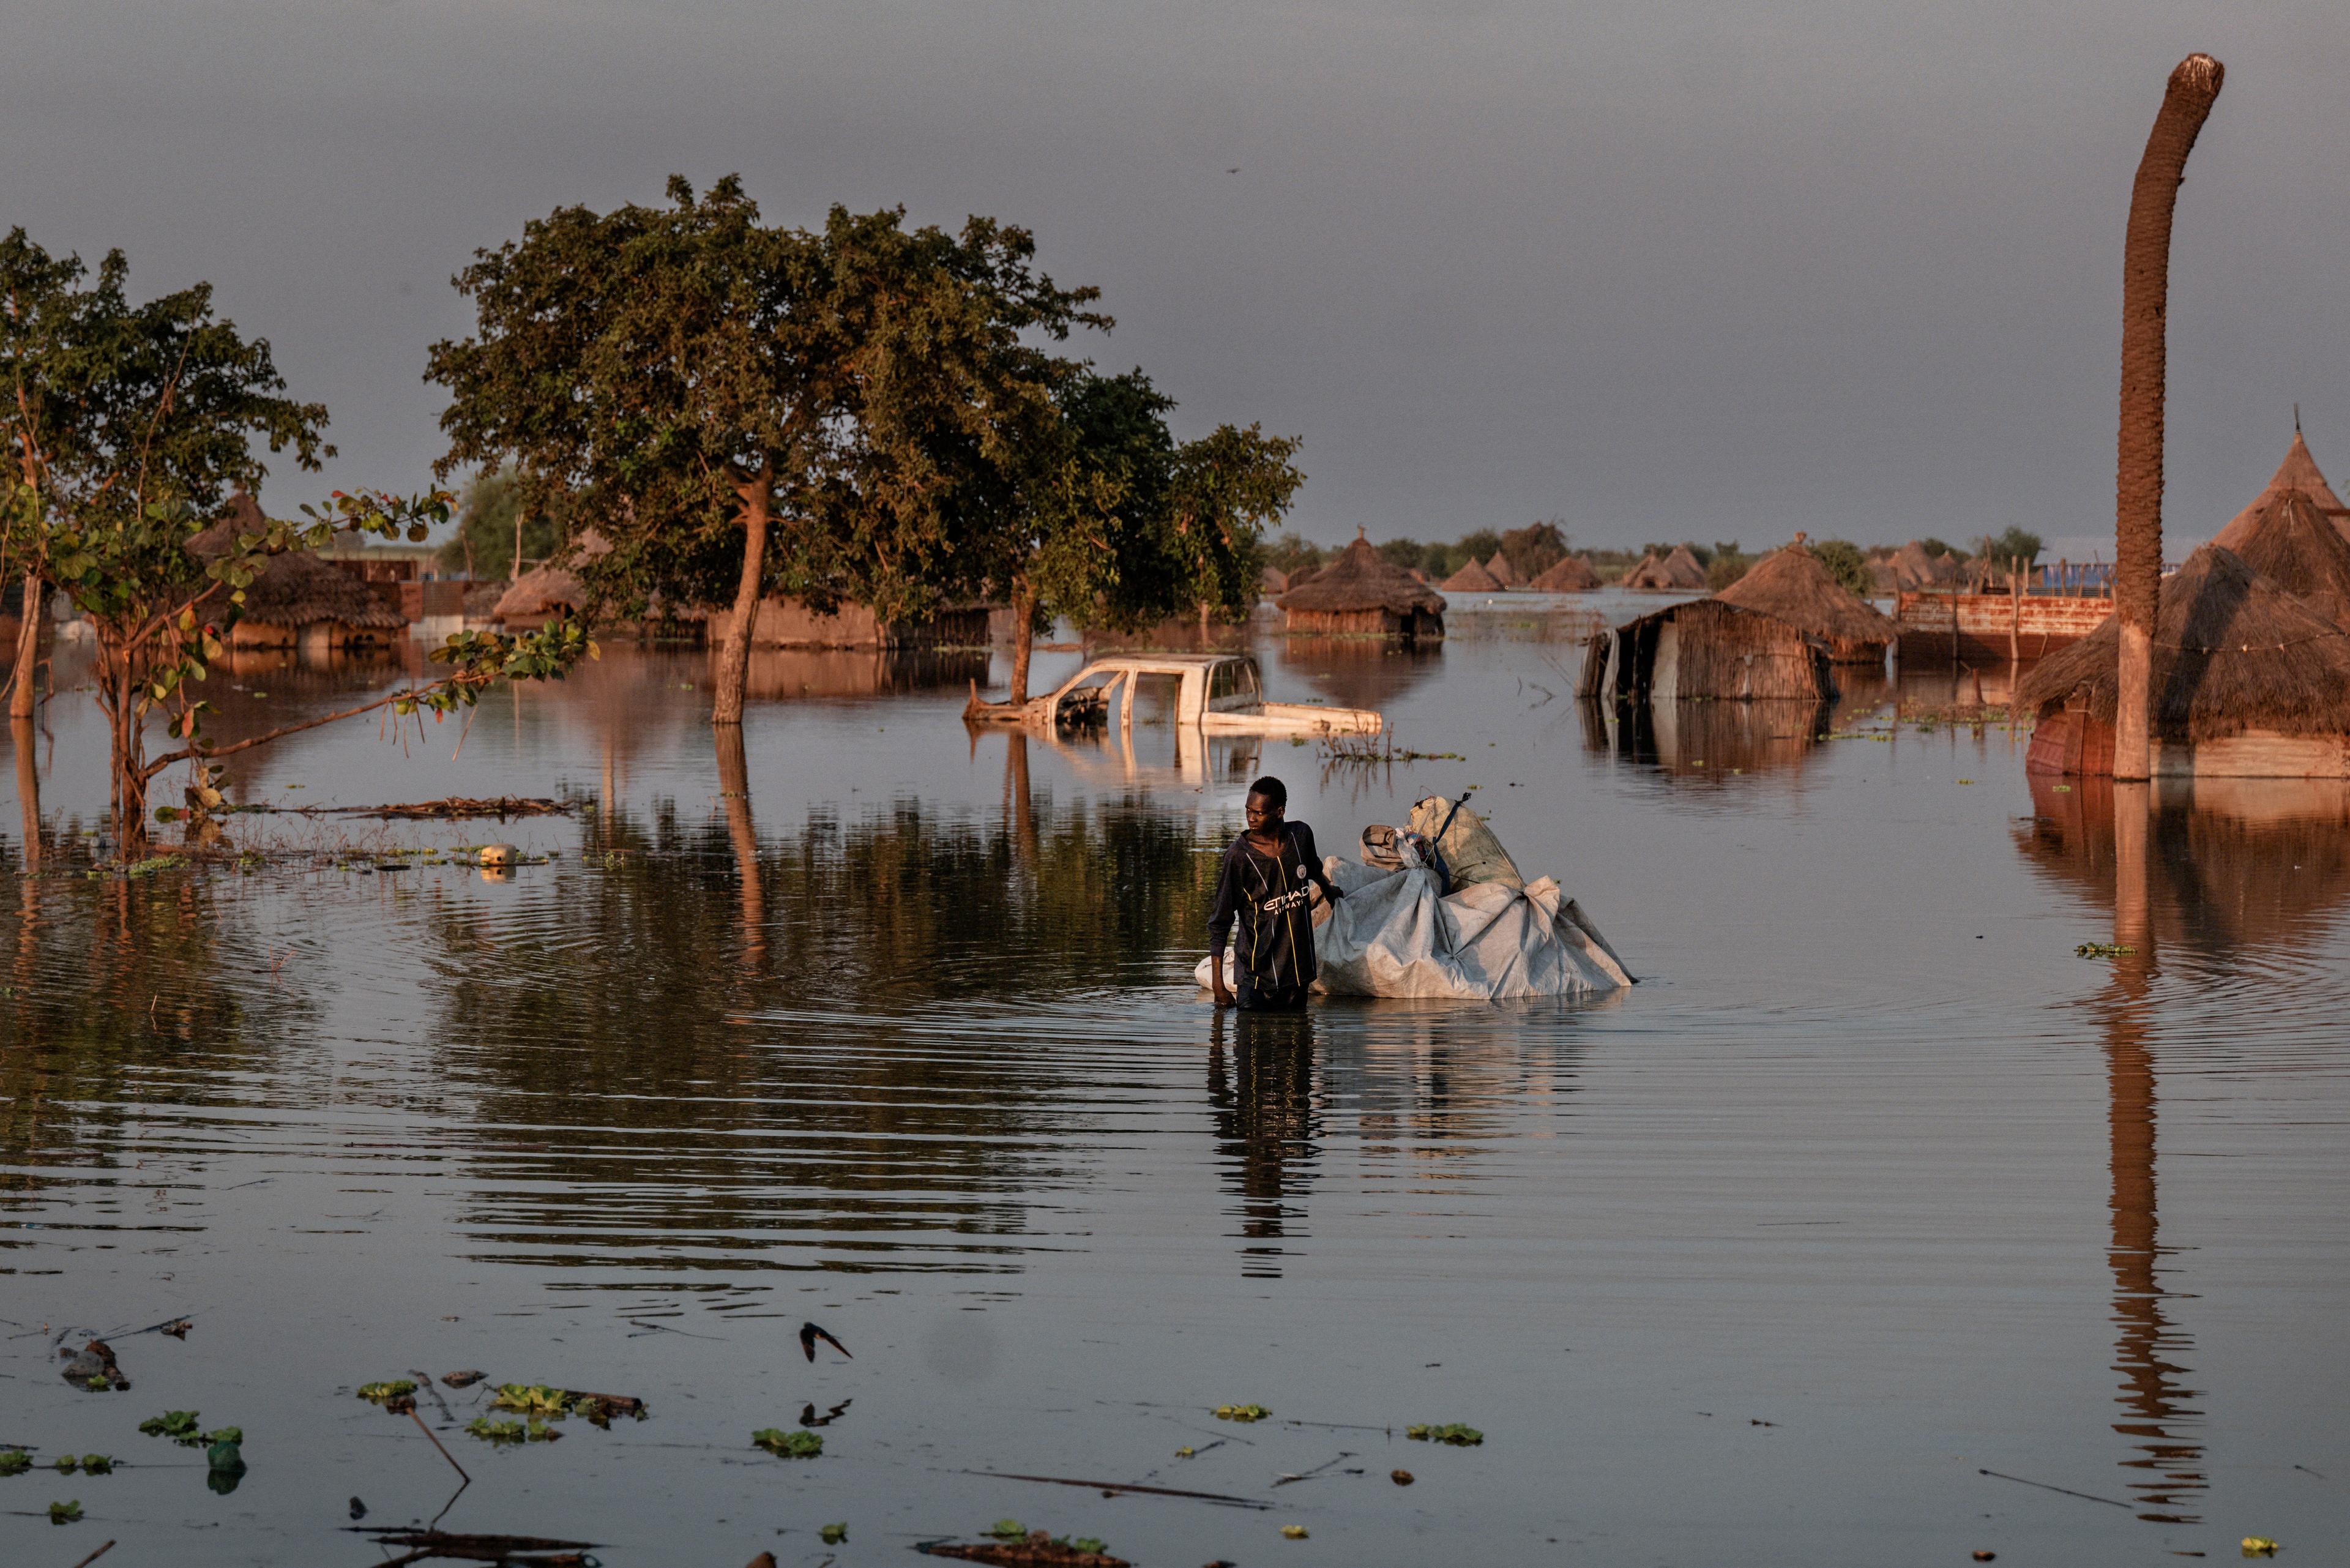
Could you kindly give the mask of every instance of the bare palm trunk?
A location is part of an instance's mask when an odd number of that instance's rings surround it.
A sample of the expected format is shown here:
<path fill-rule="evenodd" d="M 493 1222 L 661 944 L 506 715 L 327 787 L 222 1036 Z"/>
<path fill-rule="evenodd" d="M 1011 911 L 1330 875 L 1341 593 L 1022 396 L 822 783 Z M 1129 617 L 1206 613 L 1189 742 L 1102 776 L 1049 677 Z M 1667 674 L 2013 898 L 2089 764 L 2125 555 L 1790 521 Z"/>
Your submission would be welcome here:
<path fill-rule="evenodd" d="M 745 532 L 743 565 L 728 637 L 721 652 L 712 719 L 717 725 L 738 725 L 742 722 L 750 652 L 760 598 L 770 512 L 766 469 L 764 465 L 741 490 Z"/>
<path fill-rule="evenodd" d="M 9 713 L 12 719 L 28 719 L 35 713 L 36 665 L 41 622 L 42 580 L 38 574 L 27 574 L 24 585 L 21 623 L 17 645 Z"/>
<path fill-rule="evenodd" d="M 1010 701 L 1015 706 L 1027 701 L 1032 649 L 1035 597 L 1026 576 L 1023 575 L 1014 578 L 1012 598 L 1014 649 Z"/>
<path fill-rule="evenodd" d="M 2125 254 L 2124 325 L 2117 461 L 2116 605 L 2120 640 L 2114 777 L 2142 781 L 2149 776 L 2153 628 L 2158 612 L 2162 545 L 2161 517 L 2167 356 L 2166 327 L 2168 268 L 2175 201 L 2189 152 L 2223 83 L 2224 67 L 2206 55 L 2189 56 L 2174 69 L 2136 177 L 2128 220 Z"/>

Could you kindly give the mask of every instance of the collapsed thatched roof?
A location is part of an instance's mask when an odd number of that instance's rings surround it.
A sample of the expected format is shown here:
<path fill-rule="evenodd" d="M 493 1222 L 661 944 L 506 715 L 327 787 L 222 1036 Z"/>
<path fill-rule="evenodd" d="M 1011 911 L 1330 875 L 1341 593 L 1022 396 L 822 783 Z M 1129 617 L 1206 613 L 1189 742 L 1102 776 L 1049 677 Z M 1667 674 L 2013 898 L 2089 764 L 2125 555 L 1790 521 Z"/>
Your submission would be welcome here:
<path fill-rule="evenodd" d="M 237 618 L 250 624 L 296 628 L 336 622 L 358 629 L 391 630 L 405 627 L 408 620 L 359 579 L 303 549 L 267 557 L 244 590 Z M 230 500 L 227 516 L 189 539 L 184 548 L 200 561 L 209 562 L 227 553 L 237 536 L 257 534 L 268 525 L 255 496 L 240 490 Z"/>
<path fill-rule="evenodd" d="M 2211 544 L 2197 550 L 2162 588 L 2154 638 L 2152 729 L 2164 741 L 2204 741 L 2257 729 L 2288 734 L 2350 734 L 2350 636 L 2227 548 Z M 2018 687 L 2016 702 L 2041 717 L 2080 701 L 2094 722 L 2114 723 L 2117 709 L 2118 620 L 2111 616 L 2094 633 L 2041 661 Z"/>
<path fill-rule="evenodd" d="M 1570 556 L 1563 558 L 1536 576 L 1530 585 L 1534 590 L 1546 592 L 1570 592 L 1586 591 L 1599 587 L 1599 578 L 1591 563 L 1584 557 Z"/>
<path fill-rule="evenodd" d="M 2300 490 L 2287 490 L 2249 513 L 2232 547 L 2252 569 L 2313 607 L 2337 626 L 2350 631 L 2350 543 L 2322 512 L 2319 501 Z"/>
<path fill-rule="evenodd" d="M 501 619 L 585 611 L 589 595 L 568 564 L 608 554 L 612 546 L 595 528 L 585 529 L 552 558 L 515 579 L 497 602 L 493 617 Z"/>
<path fill-rule="evenodd" d="M 2283 493 L 2299 491 L 2312 497 L 2320 511 L 2337 530 L 2350 535 L 2350 510 L 2325 481 L 2297 427 L 2286 455 L 2266 488 L 2211 541 L 2227 548 L 2239 550 L 2257 514 Z"/>
<path fill-rule="evenodd" d="M 1714 596 L 1742 607 L 1773 616 L 1806 632 L 1852 643 L 1889 644 L 1898 632 L 1895 623 L 1839 583 L 1800 540 L 1761 559 L 1738 580 Z"/>
<path fill-rule="evenodd" d="M 1502 588 L 1513 589 L 1524 586 L 1524 577 L 1501 550 L 1497 549 L 1489 560 L 1484 563 L 1484 569 Z"/>
<path fill-rule="evenodd" d="M 1500 591 L 1504 585 L 1482 565 L 1473 559 L 1442 582 L 1441 586 L 1445 590 L 1454 592 L 1484 592 Z"/>
<path fill-rule="evenodd" d="M 1358 532 L 1358 537 L 1306 582 L 1292 587 L 1275 601 L 1284 611 L 1334 613 L 1385 609 L 1404 617 L 1418 611 L 1442 613 L 1445 599 L 1380 555 Z"/>
<path fill-rule="evenodd" d="M 1913 539 L 1895 552 L 1892 559 L 1896 580 L 1899 587 L 1911 590 L 1945 586 L 1956 582 L 1961 575 L 1960 565 L 1950 555 L 1937 556 L 1928 551 L 1921 541 Z"/>

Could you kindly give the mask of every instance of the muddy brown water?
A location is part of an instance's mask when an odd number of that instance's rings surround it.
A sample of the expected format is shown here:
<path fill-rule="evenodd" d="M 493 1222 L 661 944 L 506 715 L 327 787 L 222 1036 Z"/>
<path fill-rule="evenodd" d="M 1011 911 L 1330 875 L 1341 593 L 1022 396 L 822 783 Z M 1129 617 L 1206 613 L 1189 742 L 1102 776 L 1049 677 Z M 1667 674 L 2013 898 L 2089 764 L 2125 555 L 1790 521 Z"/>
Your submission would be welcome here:
<path fill-rule="evenodd" d="M 240 802 L 328 805 L 497 794 L 570 794 L 577 816 L 497 826 L 236 815 L 247 873 L 81 874 L 104 816 L 102 736 L 85 693 L 49 707 L 19 754 L 38 771 L 45 875 L 26 878 L 19 799 L 0 815 L 0 1441 L 113 1455 L 124 1468 L 0 1479 L 0 1560 L 60 1567 L 117 1538 L 113 1562 L 364 1565 L 392 1554 L 340 1532 L 363 1500 L 369 1522 L 587 1539 L 608 1565 L 904 1562 L 912 1544 L 1005 1519 L 1107 1543 L 1141 1564 L 2141 1563 L 2233 1555 L 2246 1535 L 2274 1537 L 2293 1560 L 2333 1561 L 2350 1502 L 2350 813 L 2338 788 L 2240 785 L 2163 795 L 2141 836 L 2107 791 L 2028 786 L 2018 737 L 1996 726 L 1822 739 L 1809 719 L 1711 706 L 1610 727 L 1571 701 L 1576 655 L 1564 608 L 1461 616 L 1440 649 L 1260 638 L 1269 689 L 1384 708 L 1399 743 L 1463 758 L 1356 765 L 1282 741 L 1186 742 L 1164 724 L 1063 742 L 966 732 L 955 716 L 983 659 L 762 658 L 740 771 L 721 765 L 702 655 L 618 649 L 563 687 L 494 695 L 463 735 L 452 723 L 402 742 L 362 722 L 265 748 L 237 767 Z M 1328 847 L 1467 785 L 1528 872 L 1559 875 L 1647 983 L 1594 1005 L 1327 1003 L 1298 1021 L 1220 1018 L 1188 983 L 1215 850 L 1238 826 L 1243 790 L 1268 770 Z M 416 1428 L 350 1391 L 360 1382 L 479 1366 L 492 1378 L 641 1397 L 652 1411 L 494 1451 L 461 1427 L 484 1410 L 487 1384 L 421 1410 L 474 1481 L 456 1478 Z M 224 726 L 322 710 L 388 679 L 384 667 L 239 669 Z M 233 1492 L 208 1488 L 201 1456 L 135 1431 L 170 1408 L 243 1428 L 248 1470 Z M 454 864 L 361 873 L 389 847 L 512 842 L 552 857 L 504 882 Z M 128 1393 L 68 1386 L 52 1346 L 109 1336 Z M 845 1403 L 820 1459 L 784 1460 L 749 1443 Z M 1230 1493 L 1265 1509 L 1002 1479 L 1025 1474 Z M 1883 730 L 1871 686 L 1827 722 L 1830 735 Z M 1438 1448 L 1403 1435 L 1460 1421 L 1482 1447 Z M 1946 673 L 1913 677 L 1907 695 L 1947 701 Z M 2126 958 L 2082 960 L 2077 944 L 2124 941 Z M 62 1530 L 51 1501 L 79 1500 L 87 1520 Z"/>

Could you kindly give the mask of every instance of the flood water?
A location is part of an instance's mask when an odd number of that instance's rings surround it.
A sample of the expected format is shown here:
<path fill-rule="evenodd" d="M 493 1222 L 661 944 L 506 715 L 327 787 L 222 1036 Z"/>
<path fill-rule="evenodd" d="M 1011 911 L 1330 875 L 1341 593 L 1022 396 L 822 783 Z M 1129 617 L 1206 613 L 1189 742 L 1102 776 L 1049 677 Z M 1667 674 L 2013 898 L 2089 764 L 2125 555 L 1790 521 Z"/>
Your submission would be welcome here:
<path fill-rule="evenodd" d="M 957 714 L 984 656 L 763 655 L 739 759 L 712 745 L 703 653 L 616 649 L 564 685 L 492 694 L 471 722 L 393 739 L 364 719 L 239 757 L 232 798 L 292 808 L 506 794 L 577 798 L 577 815 L 497 825 L 237 815 L 228 834 L 258 865 L 88 877 L 104 814 L 103 732 L 86 692 L 62 692 L 16 743 L 0 911 L 0 1443 L 115 1456 L 116 1474 L 0 1478 L 0 1562 L 67 1565 L 112 1538 L 109 1564 L 367 1564 L 398 1555 L 344 1527 L 404 1523 L 587 1540 L 611 1566 L 877 1563 L 1009 1516 L 1146 1563 L 2151 1563 L 2273 1536 L 2294 1562 L 2336 1561 L 2349 1492 L 2350 806 L 2337 787 L 2248 784 L 2161 795 L 2142 835 L 2108 790 L 2029 785 L 2006 728 L 1887 726 L 1869 686 L 1826 722 L 1708 704 L 1614 728 L 1578 710 L 1566 611 L 1461 614 L 1440 649 L 1255 636 L 1270 694 L 1383 708 L 1398 745 L 1450 757 L 1366 767 L 1280 741 L 972 735 Z M 1528 875 L 1556 874 L 1644 982 L 1596 1005 L 1321 1002 L 1303 1020 L 1220 1017 L 1191 983 L 1214 858 L 1264 771 L 1330 850 L 1431 792 L 1473 796 Z M 421 1413 L 473 1480 L 466 1489 L 414 1422 L 353 1397 L 359 1383 L 452 1370 L 643 1397 L 650 1417 L 502 1449 L 465 1435 L 489 1385 L 424 1396 Z M 219 702 L 224 734 L 346 702 L 394 670 L 241 666 Z M 172 1408 L 245 1431 L 242 1483 L 214 1491 L 201 1455 L 135 1429 Z M 553 857 L 498 883 L 453 863 L 372 872 L 385 849 L 494 839 Z M 106 1334 L 133 1387 L 98 1394 L 63 1381 L 56 1347 Z M 820 1459 L 771 1459 L 749 1438 L 832 1413 Z M 1406 1424 L 1464 1422 L 1485 1435 L 1474 1449 L 1407 1440 Z M 1066 1487 L 1011 1476 L 1145 1484 L 1267 1505 Z M 38 775 L 41 875 L 26 877 L 26 781 Z M 1914 673 L 1909 696 L 1948 701 L 1947 672 Z M 807 1320 L 851 1351 L 801 1355 Z"/>

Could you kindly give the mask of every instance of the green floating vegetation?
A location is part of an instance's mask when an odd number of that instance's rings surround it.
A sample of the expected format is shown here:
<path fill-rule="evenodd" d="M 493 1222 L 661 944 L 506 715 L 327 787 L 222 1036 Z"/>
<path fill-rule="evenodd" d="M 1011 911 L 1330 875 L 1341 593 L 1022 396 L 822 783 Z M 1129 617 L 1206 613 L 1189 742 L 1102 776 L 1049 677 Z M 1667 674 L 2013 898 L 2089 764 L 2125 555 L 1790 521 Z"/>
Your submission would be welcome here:
<path fill-rule="evenodd" d="M 847 1539 L 847 1526 L 846 1521 L 822 1524 L 820 1528 L 820 1538 L 825 1544 L 835 1545 L 844 1543 Z"/>
<path fill-rule="evenodd" d="M 1480 1446 L 1483 1440 L 1482 1432 L 1458 1422 L 1438 1425 L 1409 1425 L 1405 1435 L 1410 1439 L 1442 1443 L 1456 1446 Z"/>
<path fill-rule="evenodd" d="M 811 1459 L 822 1455 L 823 1438 L 805 1428 L 785 1432 L 778 1428 L 765 1428 L 754 1431 L 752 1438 L 753 1445 L 782 1458 L 794 1459 Z"/>
<path fill-rule="evenodd" d="M 493 1407 L 512 1410 L 528 1415 L 557 1418 L 567 1413 L 572 1405 L 572 1396 L 566 1390 L 544 1385 L 504 1384 L 499 1386 L 491 1402 Z"/>
<path fill-rule="evenodd" d="M 92 1453 L 82 1456 L 80 1463 L 84 1473 L 89 1475 L 99 1475 L 111 1473 L 114 1468 L 114 1462 L 110 1456 Z"/>
<path fill-rule="evenodd" d="M 63 1502 L 52 1501 L 48 1506 L 47 1512 L 50 1522 L 54 1525 L 62 1525 L 80 1521 L 84 1516 L 78 1500 Z"/>
<path fill-rule="evenodd" d="M 1024 1540 L 1028 1532 L 1025 1526 L 1016 1520 L 1007 1517 L 999 1520 L 979 1532 L 983 1535 L 1001 1540 Z"/>
<path fill-rule="evenodd" d="M 484 1416 L 469 1423 L 464 1429 L 471 1436 L 496 1446 L 519 1445 L 527 1442 L 550 1442 L 561 1439 L 562 1432 L 537 1417 L 532 1417 L 525 1421 L 494 1421 Z"/>
<path fill-rule="evenodd" d="M 383 1405 L 393 1398 L 414 1395 L 420 1386 L 412 1380 L 400 1379 L 362 1385 L 356 1390 L 358 1398 Z"/>
<path fill-rule="evenodd" d="M 184 1446 L 192 1447 L 201 1446 L 204 1440 L 199 1432 L 199 1412 L 192 1411 L 172 1411 L 141 1422 L 139 1430 L 144 1435 L 167 1437 Z"/>
<path fill-rule="evenodd" d="M 1019 1521 L 1007 1517 L 999 1520 L 979 1532 L 981 1535 L 1004 1542 L 1024 1542 L 1046 1541 L 1052 1545 L 1071 1552 L 1107 1555 L 1110 1549 L 1103 1539 L 1095 1537 L 1050 1536 L 1043 1530 L 1032 1532 Z"/>
<path fill-rule="evenodd" d="M 2136 954 L 2137 950 L 2133 945 L 2096 942 L 2085 942 L 2078 945 L 2074 950 L 2077 957 L 2087 959 L 2106 958 Z"/>
<path fill-rule="evenodd" d="M 25 1474 L 32 1468 L 33 1462 L 31 1456 L 27 1451 L 20 1449 L 0 1451 L 0 1477 L 11 1477 Z"/>
<path fill-rule="evenodd" d="M 1225 1405 L 1216 1407 L 1213 1413 L 1216 1418 L 1243 1423 L 1253 1423 L 1265 1418 L 1272 1413 L 1267 1407 L 1253 1403 L 1243 1405 Z"/>

